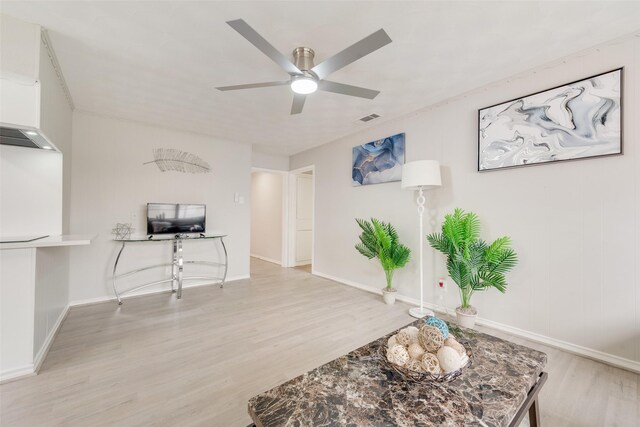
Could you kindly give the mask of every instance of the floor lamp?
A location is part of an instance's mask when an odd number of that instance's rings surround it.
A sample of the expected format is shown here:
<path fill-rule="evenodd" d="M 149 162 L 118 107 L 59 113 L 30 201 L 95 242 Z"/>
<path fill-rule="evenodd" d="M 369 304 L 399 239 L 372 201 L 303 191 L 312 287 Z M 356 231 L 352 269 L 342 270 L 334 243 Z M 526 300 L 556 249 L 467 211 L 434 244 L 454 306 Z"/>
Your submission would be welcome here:
<path fill-rule="evenodd" d="M 420 307 L 413 308 L 409 310 L 409 314 L 416 318 L 421 318 L 430 315 L 434 315 L 433 311 L 426 309 L 423 305 L 423 249 L 425 236 L 423 234 L 423 216 L 425 208 L 425 201 L 424 190 L 435 188 L 441 186 L 440 166 L 438 161 L 430 160 L 422 160 L 407 163 L 403 166 L 401 187 L 404 189 L 418 190 L 417 202 L 419 218 L 419 252 L 420 292 Z"/>

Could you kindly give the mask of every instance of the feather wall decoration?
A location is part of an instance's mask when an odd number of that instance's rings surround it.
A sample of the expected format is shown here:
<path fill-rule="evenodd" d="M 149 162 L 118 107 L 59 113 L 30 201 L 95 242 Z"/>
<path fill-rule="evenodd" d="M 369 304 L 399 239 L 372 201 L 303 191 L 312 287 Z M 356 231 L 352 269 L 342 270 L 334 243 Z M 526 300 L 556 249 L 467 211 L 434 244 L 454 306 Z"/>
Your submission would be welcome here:
<path fill-rule="evenodd" d="M 144 162 L 143 165 L 155 163 L 161 172 L 174 171 L 185 173 L 190 173 L 194 174 L 199 173 L 211 173 L 211 168 L 209 164 L 198 156 L 194 154 L 176 149 L 170 149 L 158 148 L 153 150 L 154 161 Z"/>

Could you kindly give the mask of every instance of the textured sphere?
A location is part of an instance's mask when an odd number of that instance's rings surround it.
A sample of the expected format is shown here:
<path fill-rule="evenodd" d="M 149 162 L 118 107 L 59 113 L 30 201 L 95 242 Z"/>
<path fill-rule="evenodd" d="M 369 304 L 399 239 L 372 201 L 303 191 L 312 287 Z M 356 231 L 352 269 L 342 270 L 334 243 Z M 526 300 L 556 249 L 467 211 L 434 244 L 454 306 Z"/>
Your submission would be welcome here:
<path fill-rule="evenodd" d="M 419 338 L 419 342 L 424 349 L 429 352 L 435 353 L 443 346 L 444 342 L 444 337 L 440 329 L 434 326 L 424 325 L 420 329 Z"/>
<path fill-rule="evenodd" d="M 397 343 L 402 345 L 407 346 L 413 342 L 413 338 L 411 333 L 403 329 L 396 336 Z"/>
<path fill-rule="evenodd" d="M 431 353 L 425 353 L 422 358 L 422 368 L 425 372 L 434 373 L 440 373 L 441 369 L 437 356 Z"/>
<path fill-rule="evenodd" d="M 395 364 L 399 366 L 404 366 L 410 359 L 409 355 L 406 348 L 403 345 L 397 344 L 387 350 L 387 358 L 390 362 Z"/>
<path fill-rule="evenodd" d="M 447 339 L 449 335 L 449 330 L 447 324 L 441 319 L 437 317 L 432 316 L 428 316 L 425 320 L 424 322 L 426 325 L 433 326 L 437 327 L 441 332 L 444 338 Z"/>
<path fill-rule="evenodd" d="M 394 335 L 390 337 L 387 342 L 387 347 L 390 348 L 397 344 L 398 344 L 397 339 L 397 335 Z"/>
<path fill-rule="evenodd" d="M 404 331 L 410 336 L 412 342 L 417 341 L 419 333 L 419 329 L 417 327 L 413 326 L 409 326 L 401 330 Z"/>
<path fill-rule="evenodd" d="M 424 372 L 424 370 L 422 366 L 422 361 L 417 359 L 410 359 L 405 365 L 404 367 L 410 370 L 418 372 Z"/>
<path fill-rule="evenodd" d="M 460 356 L 462 356 L 467 353 L 466 352 L 463 345 L 461 345 L 456 339 L 451 336 L 445 340 L 444 345 L 452 348 L 457 351 Z"/>
<path fill-rule="evenodd" d="M 425 351 L 419 343 L 416 342 L 412 343 L 408 346 L 408 352 L 411 358 L 414 359 L 421 359 Z"/>
<path fill-rule="evenodd" d="M 458 370 L 461 366 L 461 360 L 460 356 L 457 351 L 452 348 L 447 346 L 443 346 L 443 347 L 439 349 L 437 353 L 437 357 L 441 367 L 444 372 L 452 372 Z"/>

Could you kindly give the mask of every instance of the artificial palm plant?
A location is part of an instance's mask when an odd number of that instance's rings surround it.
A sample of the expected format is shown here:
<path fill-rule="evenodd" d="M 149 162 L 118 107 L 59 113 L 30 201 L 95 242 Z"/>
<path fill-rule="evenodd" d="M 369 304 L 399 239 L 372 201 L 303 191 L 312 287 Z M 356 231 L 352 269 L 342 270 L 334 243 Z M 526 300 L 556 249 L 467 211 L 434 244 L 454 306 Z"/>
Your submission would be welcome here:
<path fill-rule="evenodd" d="M 476 214 L 459 209 L 455 209 L 454 213 L 446 215 L 442 228 L 442 232 L 428 235 L 427 239 L 432 247 L 441 252 L 447 256 L 447 267 L 449 275 L 459 288 L 461 299 L 461 310 L 466 311 L 473 310 L 470 305 L 470 299 L 475 291 L 481 291 L 491 287 L 495 288 L 504 294 L 507 286 L 505 274 L 517 264 L 517 255 L 511 247 L 511 240 L 508 236 L 500 237 L 489 245 L 480 238 L 480 223 Z"/>
<path fill-rule="evenodd" d="M 409 262 L 411 252 L 409 248 L 399 242 L 399 238 L 396 230 L 390 223 L 386 223 L 375 218 L 371 218 L 371 222 L 361 219 L 355 219 L 362 231 L 359 237 L 360 243 L 355 245 L 356 250 L 369 259 L 377 258 L 380 262 L 386 276 L 387 290 L 392 290 L 392 282 L 394 271 L 399 268 L 403 267 Z"/>

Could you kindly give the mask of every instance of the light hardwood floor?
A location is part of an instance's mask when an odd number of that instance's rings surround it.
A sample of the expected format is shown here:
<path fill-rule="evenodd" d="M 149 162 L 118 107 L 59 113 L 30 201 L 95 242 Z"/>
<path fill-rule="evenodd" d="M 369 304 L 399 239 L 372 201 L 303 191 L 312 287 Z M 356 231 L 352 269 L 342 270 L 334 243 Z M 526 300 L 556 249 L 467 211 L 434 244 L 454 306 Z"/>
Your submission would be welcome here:
<path fill-rule="evenodd" d="M 316 277 L 298 269 L 283 269 L 274 264 L 252 259 L 252 279 L 230 283 L 223 289 L 213 286 L 186 289 L 180 302 L 167 293 L 128 299 L 122 307 L 109 303 L 72 308 L 38 376 L 0 385 L 0 425 L 5 426 L 139 426 L 143 425 L 184 426 L 245 426 L 251 422 L 245 409 L 250 397 L 333 359 L 411 321 L 405 304 L 383 305 L 378 296 Z M 611 367 L 515 337 L 484 328 L 488 332 L 547 352 L 549 380 L 541 393 L 543 426 L 638 426 L 640 421 L 639 375 Z"/>

